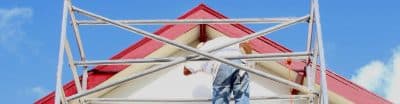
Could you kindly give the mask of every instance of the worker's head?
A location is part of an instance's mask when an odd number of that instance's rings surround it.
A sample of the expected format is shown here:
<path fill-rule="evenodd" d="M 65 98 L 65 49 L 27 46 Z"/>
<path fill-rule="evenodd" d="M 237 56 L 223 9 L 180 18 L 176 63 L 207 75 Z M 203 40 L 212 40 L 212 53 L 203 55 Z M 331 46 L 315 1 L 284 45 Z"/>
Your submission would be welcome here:
<path fill-rule="evenodd" d="M 252 48 L 249 42 L 243 42 L 239 44 L 240 50 L 243 52 L 241 53 L 248 54 L 252 54 Z"/>

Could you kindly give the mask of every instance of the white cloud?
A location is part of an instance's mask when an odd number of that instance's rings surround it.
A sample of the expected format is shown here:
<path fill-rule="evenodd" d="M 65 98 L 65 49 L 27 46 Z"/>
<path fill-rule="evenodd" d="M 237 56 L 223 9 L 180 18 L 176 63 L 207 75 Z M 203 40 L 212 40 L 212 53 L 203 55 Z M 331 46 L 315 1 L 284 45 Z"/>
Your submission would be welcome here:
<path fill-rule="evenodd" d="M 29 8 L 16 8 L 6 9 L 0 8 L 0 50 L 3 50 L 9 54 L 20 56 L 18 55 L 22 53 L 20 52 L 28 52 L 30 53 L 37 54 L 38 49 L 34 47 L 36 47 L 38 43 L 33 40 L 25 34 L 24 28 L 25 24 L 29 23 L 33 14 L 33 10 Z M 28 35 L 32 35 L 34 34 L 30 34 Z"/>
<path fill-rule="evenodd" d="M 385 71 L 386 69 L 384 63 L 380 61 L 374 61 L 370 63 L 361 68 L 357 71 L 357 75 L 351 77 L 351 80 L 359 85 L 360 85 L 372 91 L 376 91 L 378 87 L 382 84 L 382 81 L 381 81 L 384 77 Z"/>
<path fill-rule="evenodd" d="M 40 86 L 36 86 L 30 89 L 31 94 L 32 92 L 36 97 L 40 97 L 44 96 L 49 93 L 50 90 L 44 88 Z"/>
<path fill-rule="evenodd" d="M 400 46 L 394 50 L 393 55 L 390 59 L 386 64 L 384 62 L 380 61 L 373 61 L 359 69 L 356 74 L 351 77 L 351 80 L 356 83 L 366 88 L 371 91 L 373 91 L 382 95 L 387 99 L 395 103 L 400 103 L 400 72 Z"/>
<path fill-rule="evenodd" d="M 395 50 L 395 54 L 393 55 L 392 64 L 392 70 L 390 70 L 390 74 L 386 80 L 387 84 L 387 86 L 389 87 L 385 88 L 385 97 L 390 100 L 396 103 L 400 103 L 400 47 L 399 47 Z"/>

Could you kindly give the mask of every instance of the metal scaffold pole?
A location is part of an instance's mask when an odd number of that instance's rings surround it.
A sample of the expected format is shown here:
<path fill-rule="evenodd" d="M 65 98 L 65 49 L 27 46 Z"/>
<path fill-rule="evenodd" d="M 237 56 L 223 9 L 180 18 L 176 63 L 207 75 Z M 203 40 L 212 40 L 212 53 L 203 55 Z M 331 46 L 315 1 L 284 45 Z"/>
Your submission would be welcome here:
<path fill-rule="evenodd" d="M 123 98 L 90 98 L 86 99 L 87 102 L 100 103 L 107 103 L 118 102 L 123 103 L 142 102 L 180 102 L 209 102 L 212 100 L 209 98 L 179 98 L 169 99 L 163 98 L 145 99 L 141 99 Z M 277 100 L 275 99 L 284 100 L 294 100 L 307 99 L 311 96 L 307 95 L 288 95 L 284 96 L 270 96 L 272 97 L 267 96 L 263 96 L 251 97 L 250 100 Z M 234 99 L 232 98 L 229 100 L 233 101 Z"/>
<path fill-rule="evenodd" d="M 247 23 L 257 24 L 274 23 L 281 23 L 288 22 L 294 20 L 299 17 L 283 17 L 281 18 L 252 18 L 232 19 L 194 19 L 174 20 L 115 20 L 115 22 L 116 22 L 129 25 L 156 25 L 175 24 L 228 24 Z M 77 21 L 78 24 L 83 25 L 111 25 L 106 22 L 102 21 L 84 20 L 80 20 L 82 21 Z"/>
<path fill-rule="evenodd" d="M 56 81 L 55 101 L 55 104 L 60 104 L 63 96 L 62 89 L 63 91 L 62 84 L 62 76 L 64 56 L 65 42 L 66 33 L 67 29 L 67 24 L 68 6 L 68 2 L 69 1 L 65 0 L 64 1 L 62 16 L 62 22 L 61 26 L 60 41 L 59 47 L 58 62 L 57 68 Z"/>
<path fill-rule="evenodd" d="M 318 0 L 314 0 L 313 2 L 314 6 L 315 20 L 317 39 L 316 39 L 317 41 L 319 54 L 320 68 L 321 66 L 320 70 L 321 80 L 320 78 L 321 92 L 321 96 L 322 104 L 328 104 L 329 102 L 328 95 L 328 91 L 326 77 L 326 68 L 325 59 L 322 36 L 322 31 L 320 18 L 319 5 Z"/>
<path fill-rule="evenodd" d="M 308 56 L 312 53 L 302 52 L 297 52 L 295 53 L 286 53 L 266 54 L 259 54 L 243 55 L 223 56 L 221 58 L 232 60 L 242 59 L 252 61 L 252 60 L 265 61 L 277 61 L 284 60 L 290 57 L 291 58 L 299 60 L 304 60 L 308 58 L 305 56 Z M 92 65 L 122 65 L 126 64 L 127 65 L 135 63 L 147 63 L 152 64 L 150 63 L 158 64 L 163 63 L 170 62 L 177 58 L 190 58 L 188 57 L 171 57 L 169 58 L 157 58 L 137 59 L 132 59 L 112 60 L 106 60 L 86 61 L 79 61 L 75 62 L 75 65 L 81 66 Z M 206 58 L 202 58 L 191 59 L 187 61 L 208 61 L 211 59 Z"/>
<path fill-rule="evenodd" d="M 72 8 L 72 4 L 71 0 L 67 0 L 69 1 L 68 9 L 69 15 L 70 13 L 71 22 L 73 29 L 74 34 L 75 36 L 75 40 L 77 44 L 79 52 L 81 62 L 82 61 L 86 61 L 86 55 L 84 50 L 82 41 L 81 40 L 81 36 L 79 31 L 78 26 L 75 15 Z M 84 68 L 82 78 L 82 86 L 78 86 L 83 90 L 86 90 L 87 86 L 88 71 L 88 67 L 86 66 L 84 66 Z"/>

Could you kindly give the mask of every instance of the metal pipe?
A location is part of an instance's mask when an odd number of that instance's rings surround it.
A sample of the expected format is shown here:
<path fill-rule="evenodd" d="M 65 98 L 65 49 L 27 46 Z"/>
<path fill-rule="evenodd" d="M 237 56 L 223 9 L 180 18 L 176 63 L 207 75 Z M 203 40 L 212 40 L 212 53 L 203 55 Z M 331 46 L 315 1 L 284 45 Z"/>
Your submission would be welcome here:
<path fill-rule="evenodd" d="M 167 99 L 163 98 L 145 99 L 131 98 L 88 98 L 84 100 L 88 102 L 111 102 L 109 103 L 116 102 L 209 102 L 213 100 L 209 98 L 171 98 Z M 307 95 L 285 95 L 283 96 L 264 96 L 250 97 L 250 100 L 280 100 L 289 99 L 287 100 L 296 99 L 307 99 L 311 96 Z M 231 101 L 235 100 L 233 99 L 235 98 L 230 98 Z"/>
<path fill-rule="evenodd" d="M 133 25 L 155 25 L 174 24 L 238 24 L 242 23 L 249 24 L 270 23 L 282 23 L 292 21 L 300 17 L 283 17 L 281 18 L 252 18 L 232 19 L 190 19 L 170 20 L 166 19 L 154 20 L 116 20 L 114 21 L 122 24 Z M 76 22 L 80 25 L 111 25 L 107 23 L 107 22 L 95 20 L 81 20 Z"/>
<path fill-rule="evenodd" d="M 87 90 L 88 76 L 88 67 L 86 66 L 84 66 L 84 69 L 82 75 L 82 88 L 84 91 Z"/>
<path fill-rule="evenodd" d="M 86 57 L 85 52 L 83 46 L 83 44 L 81 40 L 81 36 L 78 28 L 78 24 L 77 24 L 75 15 L 72 9 L 72 4 L 70 0 L 68 0 L 69 2 L 68 10 L 69 10 L 71 20 L 74 34 L 75 35 L 75 39 L 77 43 L 80 57 L 81 61 L 86 61 Z M 87 82 L 88 74 L 87 75 L 88 68 L 89 67 L 85 66 L 83 71 L 82 82 L 82 86 L 81 86 L 83 90 L 86 90 L 87 86 Z"/>
<path fill-rule="evenodd" d="M 310 82 L 307 82 L 313 85 L 310 87 L 315 91 L 316 91 L 314 85 L 315 85 L 315 81 L 317 66 L 317 62 L 319 55 L 319 53 L 318 44 L 316 43 L 314 45 L 313 53 L 312 51 L 313 55 L 311 59 L 311 69 L 309 74 L 310 80 Z M 315 39 L 315 41 L 319 40 L 317 39 Z"/>
<path fill-rule="evenodd" d="M 314 16 L 314 9 L 313 0 L 310 0 L 310 17 L 308 27 L 307 39 L 306 48 L 306 52 L 310 52 L 311 53 L 312 40 L 313 36 L 313 32 Z M 314 89 L 314 83 L 309 83 L 311 82 L 315 82 L 310 80 L 315 80 L 314 77 L 309 77 L 313 74 L 310 74 L 312 70 L 316 70 L 315 69 L 311 69 L 313 68 L 309 65 L 306 66 L 306 71 L 307 85 L 309 88 L 310 89 Z M 312 61 L 310 56 L 309 56 L 307 61 L 305 62 L 310 63 Z M 314 44 L 316 44 L 315 41 Z"/>
<path fill-rule="evenodd" d="M 311 51 L 312 37 L 313 32 L 314 16 L 314 9 L 313 0 L 309 0 L 311 1 L 310 6 L 310 16 L 308 24 L 308 28 L 307 39 L 306 47 L 306 51 L 309 52 Z"/>
<path fill-rule="evenodd" d="M 247 59 L 247 61 L 278 61 L 287 60 L 289 57 L 275 57 L 271 58 L 263 58 L 251 59 Z M 308 58 L 305 56 L 298 56 L 296 57 L 290 57 L 290 58 L 294 60 L 305 60 Z"/>
<path fill-rule="evenodd" d="M 327 83 L 326 78 L 326 68 L 325 59 L 322 36 L 322 31 L 319 10 L 319 4 L 318 0 L 314 0 L 315 19 L 317 32 L 317 38 L 319 54 L 320 68 L 321 80 L 320 78 L 321 90 L 321 95 L 322 103 L 325 104 L 329 104 L 328 93 Z"/>
<path fill-rule="evenodd" d="M 67 37 L 65 37 L 66 41 L 65 39 L 65 49 L 69 65 L 74 79 L 75 85 L 77 89 L 78 93 L 81 93 L 82 90 L 78 73 L 77 72 L 77 68 L 74 64 L 73 59 L 73 57 L 69 43 L 67 39 Z"/>
<path fill-rule="evenodd" d="M 67 104 L 66 100 L 66 96 L 64 90 L 60 90 L 61 96 L 62 96 L 61 99 L 61 104 Z"/>
<path fill-rule="evenodd" d="M 167 68 L 176 64 L 182 63 L 183 62 L 192 57 L 185 59 L 179 58 L 170 63 L 164 64 L 154 68 L 149 69 L 144 72 L 140 74 L 134 75 L 127 78 L 116 81 L 112 83 L 94 88 L 91 90 L 84 93 L 78 94 L 72 96 L 67 99 L 68 101 L 73 100 L 82 96 L 83 96 L 99 91 L 118 84 L 137 78 L 146 75 L 160 70 L 164 68 Z M 250 36 L 254 36 L 252 37 L 246 36 L 237 40 L 228 43 L 231 43 L 229 44 L 225 44 L 221 46 L 217 47 L 213 49 L 207 50 L 207 52 L 211 52 L 222 48 L 231 45 L 236 44 L 240 42 L 261 36 L 264 34 L 270 33 L 277 30 L 282 29 L 282 28 L 296 23 L 300 21 L 303 21 L 309 17 L 305 16 L 295 21 L 293 21 L 275 26 L 272 27 L 260 32 L 254 33 Z M 80 9 L 75 7 L 73 7 L 73 9 L 81 13 L 89 16 L 95 18 L 105 21 L 114 25 L 116 25 L 121 28 L 128 29 L 126 30 L 137 32 L 138 29 L 122 24 L 115 22 L 111 20 L 94 14 Z M 195 53 L 205 55 L 210 58 L 214 58 L 215 59 L 214 57 L 209 55 L 210 54 L 204 54 L 204 52 L 196 52 L 197 50 L 193 48 L 187 46 L 183 46 L 179 44 L 176 45 L 180 48 L 186 47 L 184 48 L 189 48 L 188 49 L 195 52 Z M 150 35 L 147 37 L 154 39 L 159 39 L 169 44 L 175 44 L 169 40 L 162 37 L 158 37 L 157 35 Z M 300 88 L 299 90 L 306 92 L 309 90 L 302 86 L 292 82 L 288 81 L 286 82 L 294 85 Z M 152 33 L 140 31 L 139 34 L 147 35 Z M 239 66 L 232 63 L 230 63 L 236 66 Z M 194 55 L 193 58 L 198 56 Z M 220 57 L 218 61 L 221 61 Z M 225 63 L 229 63 L 230 62 L 223 62 Z M 226 61 L 228 60 L 223 60 Z"/>
<path fill-rule="evenodd" d="M 79 52 L 81 57 L 81 60 L 84 60 L 85 58 L 85 54 L 83 46 L 81 39 L 81 37 L 78 27 L 76 20 L 76 18 L 72 9 L 72 4 L 70 4 L 69 7 L 69 11 L 72 24 L 73 30 L 75 35 L 75 39 L 77 43 Z"/>
<path fill-rule="evenodd" d="M 81 66 L 90 65 L 119 65 L 124 64 L 143 63 L 161 63 L 170 62 L 177 58 L 178 57 L 171 57 L 169 58 L 157 58 L 137 59 L 131 59 L 111 60 L 107 60 L 87 61 L 77 61 L 76 60 L 75 65 Z M 295 53 L 283 53 L 263 54 L 255 54 L 245 55 L 225 56 L 221 56 L 221 58 L 224 58 L 229 60 L 244 59 L 251 60 L 256 61 L 254 60 L 262 61 L 271 60 L 269 59 L 276 60 L 283 60 L 289 57 L 292 57 L 298 59 L 308 59 L 305 57 L 298 57 L 301 56 L 307 56 L 312 54 L 310 53 L 302 52 L 299 52 Z M 202 58 L 191 59 L 187 61 L 208 61 L 211 59 L 206 58 Z"/>
<path fill-rule="evenodd" d="M 67 25 L 67 18 L 68 12 L 67 14 L 68 8 L 68 2 L 69 1 L 65 0 L 64 1 L 62 16 L 62 21 L 61 25 L 60 40 L 59 50 L 58 59 L 57 71 L 56 78 L 56 86 L 55 99 L 54 103 L 56 104 L 60 104 L 61 100 L 62 94 L 61 90 L 63 90 L 62 85 L 62 70 L 64 58 L 65 41 Z"/>

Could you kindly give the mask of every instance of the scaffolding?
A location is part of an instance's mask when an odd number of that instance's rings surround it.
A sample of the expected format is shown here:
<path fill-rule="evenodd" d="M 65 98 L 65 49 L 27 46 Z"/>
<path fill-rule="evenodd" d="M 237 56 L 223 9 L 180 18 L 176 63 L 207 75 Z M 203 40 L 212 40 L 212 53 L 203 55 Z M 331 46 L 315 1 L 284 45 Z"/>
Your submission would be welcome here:
<path fill-rule="evenodd" d="M 301 91 L 305 95 L 295 95 L 266 97 L 251 97 L 252 100 L 262 99 L 266 100 L 271 99 L 281 100 L 296 99 L 306 99 L 308 103 L 328 104 L 328 92 L 326 78 L 326 70 L 320 18 L 318 0 L 310 0 L 310 9 L 309 14 L 301 17 L 281 18 L 252 18 L 230 19 L 192 19 L 170 20 L 166 19 L 156 20 L 113 20 L 79 8 L 72 5 L 71 0 L 64 0 L 62 21 L 61 28 L 57 72 L 55 100 L 55 104 L 65 104 L 78 99 L 82 103 L 101 102 L 105 103 L 120 102 L 197 102 L 210 101 L 210 98 L 190 99 L 138 99 L 116 98 L 85 98 L 85 96 L 105 89 L 167 68 L 187 61 L 198 61 L 213 60 L 221 62 L 264 78 L 272 80 L 292 87 L 297 90 Z M 165 43 L 190 52 L 195 54 L 181 57 L 167 58 L 122 59 L 120 60 L 97 60 L 87 61 L 80 34 L 78 27 L 81 25 L 88 25 L 92 26 L 101 25 L 111 25 L 143 36 L 155 40 Z M 261 24 L 273 23 L 277 25 L 259 31 L 239 38 L 235 40 L 214 48 L 206 50 L 206 52 L 194 48 L 137 28 L 132 26 L 136 25 L 173 24 Z M 244 41 L 251 40 L 290 26 L 298 23 L 308 23 L 306 50 L 302 52 L 282 53 L 255 54 L 224 57 L 218 57 L 209 53 Z M 306 64 L 306 75 L 307 85 L 302 85 L 280 77 L 245 66 L 239 65 L 228 60 L 237 59 L 253 59 L 259 61 L 275 61 L 284 60 L 288 58 L 303 60 L 310 64 Z M 132 64 L 135 63 L 157 63 L 161 64 L 144 71 L 119 80 L 89 89 L 87 90 L 88 66 L 99 65 L 111 65 Z M 67 56 L 68 63 L 72 73 L 78 93 L 68 97 L 65 96 L 62 84 L 62 73 L 64 61 L 64 55 Z M 69 19 L 72 26 L 74 36 L 78 46 L 80 60 L 74 60 L 69 42 L 67 38 L 67 24 Z M 320 89 L 314 87 L 316 78 L 317 64 L 320 63 Z M 79 20 L 74 16 L 77 13 L 84 15 L 94 20 Z M 77 69 L 81 67 L 84 69 L 82 73 L 82 84 L 80 81 Z"/>

